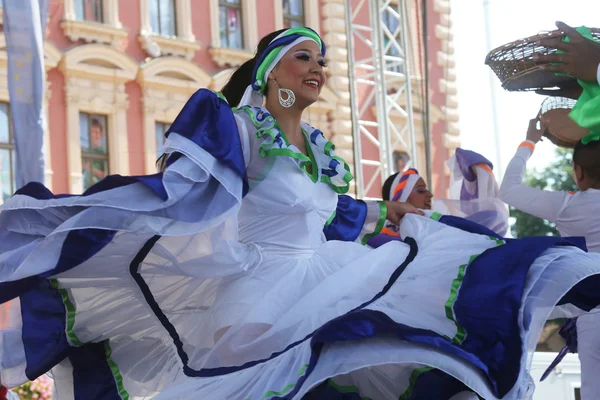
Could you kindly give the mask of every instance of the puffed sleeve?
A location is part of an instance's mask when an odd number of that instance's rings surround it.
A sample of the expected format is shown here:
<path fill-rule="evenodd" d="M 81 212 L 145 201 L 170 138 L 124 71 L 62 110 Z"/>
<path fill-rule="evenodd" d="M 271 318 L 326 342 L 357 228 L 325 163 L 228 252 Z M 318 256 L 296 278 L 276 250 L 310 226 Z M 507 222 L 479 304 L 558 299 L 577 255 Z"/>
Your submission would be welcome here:
<path fill-rule="evenodd" d="M 366 244 L 371 238 L 380 233 L 385 223 L 387 212 L 387 208 L 384 202 L 380 201 L 368 201 L 356 200 L 349 196 L 345 195 L 339 195 L 336 211 L 325 227 L 324 232 L 327 240 L 357 241 L 362 244 Z"/>

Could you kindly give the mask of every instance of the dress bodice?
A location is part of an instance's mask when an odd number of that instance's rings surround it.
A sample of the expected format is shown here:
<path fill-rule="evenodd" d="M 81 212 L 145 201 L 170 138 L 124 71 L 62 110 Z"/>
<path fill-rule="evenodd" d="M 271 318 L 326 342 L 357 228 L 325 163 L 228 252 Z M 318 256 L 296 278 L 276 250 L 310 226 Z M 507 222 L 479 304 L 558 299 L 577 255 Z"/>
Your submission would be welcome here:
<path fill-rule="evenodd" d="M 273 162 L 266 176 L 260 183 L 249 176 L 251 189 L 243 201 L 241 210 L 238 218 L 240 241 L 245 242 L 255 242 L 264 248 L 273 246 L 279 248 L 293 250 L 310 250 L 318 247 L 324 241 L 323 228 L 330 216 L 334 213 L 337 202 L 337 195 L 329 186 L 320 182 L 315 183 L 300 169 L 296 160 L 285 157 L 277 157 Z"/>
<path fill-rule="evenodd" d="M 250 190 L 244 199 L 238 218 L 240 242 L 253 242 L 270 251 L 293 252 L 311 252 L 325 241 L 322 229 L 335 211 L 338 198 L 335 185 L 331 183 L 330 175 L 336 175 L 335 167 L 344 165 L 343 160 L 337 161 L 331 153 L 332 147 L 320 132 L 303 123 L 303 127 L 309 156 L 304 155 L 293 145 L 288 143 L 284 135 L 276 124 L 269 124 L 268 118 L 273 118 L 263 109 L 242 109 L 235 112 L 239 129 L 243 144 Z M 326 146 L 330 148 L 329 152 L 325 152 Z M 310 163 L 312 168 L 306 168 Z"/>

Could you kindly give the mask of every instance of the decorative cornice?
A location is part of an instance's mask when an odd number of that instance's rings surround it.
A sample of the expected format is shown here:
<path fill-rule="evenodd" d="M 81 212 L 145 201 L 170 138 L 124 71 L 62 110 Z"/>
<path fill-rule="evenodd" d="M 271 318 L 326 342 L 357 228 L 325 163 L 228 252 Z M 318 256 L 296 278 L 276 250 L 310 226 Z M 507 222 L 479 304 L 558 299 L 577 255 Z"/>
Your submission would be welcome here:
<path fill-rule="evenodd" d="M 226 48 L 212 48 L 208 50 L 212 57 L 214 62 L 220 67 L 235 67 L 240 65 L 249 60 L 253 57 L 253 53 L 247 50 L 236 49 Z"/>
<path fill-rule="evenodd" d="M 59 64 L 59 69 L 63 72 L 66 77 L 80 77 L 88 79 L 109 81 L 122 84 L 135 78 L 138 71 L 138 64 L 134 61 L 126 54 L 112 47 L 96 44 L 90 44 L 75 47 L 65 53 Z"/>
<path fill-rule="evenodd" d="M 192 60 L 196 52 L 202 48 L 200 42 L 183 39 L 178 37 L 170 37 L 148 34 L 138 35 L 138 39 L 142 47 L 150 56 L 155 57 L 166 55 L 180 56 L 188 60 Z"/>
<path fill-rule="evenodd" d="M 211 84 L 212 80 L 211 76 L 195 64 L 190 61 L 176 57 L 162 57 L 149 61 L 141 66 L 137 75 L 137 81 L 142 88 L 151 88 L 173 92 L 183 93 L 190 95 L 199 88 L 207 87 Z"/>
<path fill-rule="evenodd" d="M 438 51 L 436 55 L 437 60 L 437 66 L 444 68 L 455 68 L 455 61 L 453 55 L 451 55 L 447 53 L 442 51 Z"/>
<path fill-rule="evenodd" d="M 61 51 L 52 43 L 48 41 L 45 41 L 44 46 L 44 62 L 46 71 L 51 69 L 57 67 L 63 55 Z"/>
<path fill-rule="evenodd" d="M 72 41 L 84 40 L 88 43 L 93 43 L 93 42 L 111 45 L 115 47 L 119 47 L 123 39 L 127 37 L 127 29 L 122 27 L 115 27 L 105 24 L 86 21 L 68 20 L 63 20 L 60 25 L 64 31 L 66 36 Z"/>
<path fill-rule="evenodd" d="M 46 40 L 44 43 L 44 63 L 46 71 L 56 67 L 62 58 L 62 54 L 51 41 Z M 0 68 L 2 67 L 6 68 L 7 64 L 7 59 L 6 46 L 5 35 L 2 33 L 0 33 Z"/>

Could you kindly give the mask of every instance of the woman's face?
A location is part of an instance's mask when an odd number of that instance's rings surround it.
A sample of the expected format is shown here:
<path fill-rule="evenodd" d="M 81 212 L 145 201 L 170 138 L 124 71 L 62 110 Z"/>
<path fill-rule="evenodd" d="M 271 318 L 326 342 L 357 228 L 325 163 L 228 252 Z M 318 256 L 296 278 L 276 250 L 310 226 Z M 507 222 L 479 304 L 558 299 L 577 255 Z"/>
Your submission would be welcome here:
<path fill-rule="evenodd" d="M 292 90 L 296 97 L 296 104 L 301 107 L 305 108 L 316 102 L 322 89 L 326 82 L 326 77 L 323 70 L 325 66 L 325 62 L 319 46 L 313 41 L 309 40 L 298 44 L 285 54 L 277 65 L 270 74 L 270 78 L 276 81 L 280 88 Z M 276 94 L 278 86 L 270 82 L 272 89 L 272 93 Z"/>
<path fill-rule="evenodd" d="M 419 179 L 415 185 L 412 191 L 407 200 L 407 202 L 417 208 L 426 210 L 430 210 L 432 205 L 431 203 L 433 196 L 431 192 L 428 189 L 423 179 Z"/>

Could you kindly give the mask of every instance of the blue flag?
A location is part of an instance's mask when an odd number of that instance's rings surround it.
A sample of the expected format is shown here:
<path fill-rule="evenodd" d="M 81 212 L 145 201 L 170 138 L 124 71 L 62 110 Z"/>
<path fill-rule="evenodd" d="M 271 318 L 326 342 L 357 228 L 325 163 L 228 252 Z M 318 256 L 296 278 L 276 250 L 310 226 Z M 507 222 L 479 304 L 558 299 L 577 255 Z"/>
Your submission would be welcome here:
<path fill-rule="evenodd" d="M 17 187 L 21 187 L 30 181 L 44 182 L 44 137 L 45 117 L 43 107 L 45 80 L 44 55 L 43 51 L 49 0 L 3 0 L 3 26 L 7 45 L 8 67 L 8 81 L 13 127 L 16 157 L 15 170 L 15 179 Z"/>

